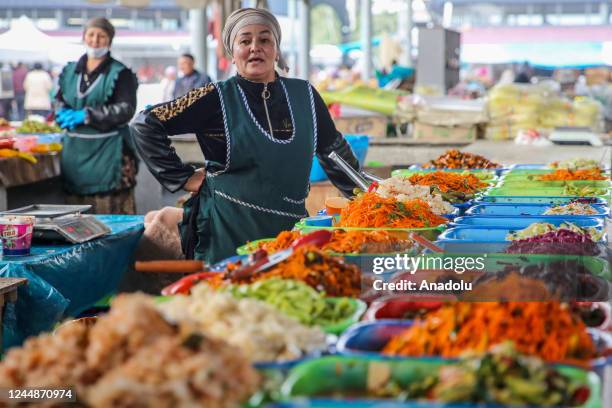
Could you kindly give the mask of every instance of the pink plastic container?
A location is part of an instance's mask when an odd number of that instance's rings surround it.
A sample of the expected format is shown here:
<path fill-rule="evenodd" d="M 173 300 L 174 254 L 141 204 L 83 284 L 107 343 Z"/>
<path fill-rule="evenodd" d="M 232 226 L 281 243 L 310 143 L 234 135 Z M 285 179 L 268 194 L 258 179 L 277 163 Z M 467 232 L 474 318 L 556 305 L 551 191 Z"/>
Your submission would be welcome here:
<path fill-rule="evenodd" d="M 34 135 L 30 136 L 18 136 L 14 138 L 13 148 L 18 150 L 22 152 L 29 152 L 37 145 L 38 141 L 38 137 Z"/>
<path fill-rule="evenodd" d="M 35 217 L 27 216 L 5 216 L 0 218 L 0 238 L 2 241 L 2 253 L 4 256 L 29 255 L 31 248 L 32 236 Z"/>

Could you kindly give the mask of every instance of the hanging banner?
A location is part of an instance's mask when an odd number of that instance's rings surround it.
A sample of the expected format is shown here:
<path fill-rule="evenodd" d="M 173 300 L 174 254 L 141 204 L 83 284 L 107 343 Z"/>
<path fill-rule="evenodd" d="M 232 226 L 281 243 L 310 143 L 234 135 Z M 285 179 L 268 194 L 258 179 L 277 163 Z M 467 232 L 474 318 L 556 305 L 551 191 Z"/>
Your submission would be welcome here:
<path fill-rule="evenodd" d="M 210 0 L 176 0 L 176 4 L 182 8 L 187 9 L 200 9 L 204 8 L 208 5 L 209 1 Z"/>
<path fill-rule="evenodd" d="M 133 8 L 143 8 L 149 6 L 150 0 L 119 0 L 118 2 L 121 6 Z"/>

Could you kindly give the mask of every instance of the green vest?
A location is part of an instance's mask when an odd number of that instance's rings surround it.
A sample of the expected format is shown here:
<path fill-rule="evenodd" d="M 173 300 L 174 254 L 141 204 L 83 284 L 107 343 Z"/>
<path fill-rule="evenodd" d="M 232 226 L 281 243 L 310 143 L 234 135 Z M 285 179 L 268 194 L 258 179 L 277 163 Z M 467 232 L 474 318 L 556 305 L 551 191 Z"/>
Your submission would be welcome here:
<path fill-rule="evenodd" d="M 61 160 L 61 168 L 65 189 L 72 194 L 87 195 L 109 192 L 115 190 L 120 186 L 122 171 L 122 156 L 124 140 L 131 147 L 129 128 L 125 125 L 108 132 L 101 132 L 88 125 L 81 125 L 72 130 L 67 130 L 63 138 L 63 148 Z M 99 75 L 85 93 L 80 92 L 81 75 L 75 71 L 76 63 L 72 62 L 65 67 L 59 79 L 59 85 L 64 100 L 71 109 L 79 110 L 88 107 L 94 108 L 105 104 L 112 95 L 120 72 L 127 68 L 120 62 L 113 59 L 107 72 Z"/>
<path fill-rule="evenodd" d="M 256 121 L 237 79 L 233 78 L 215 84 L 220 96 L 227 147 L 226 164 L 208 162 L 206 178 L 198 195 L 185 204 L 185 220 L 195 219 L 195 230 L 197 237 L 195 245 L 195 258 L 215 262 L 234 255 L 237 247 L 257 239 L 273 237 L 283 230 L 290 230 L 299 219 L 307 216 L 305 201 L 309 191 L 309 175 L 316 148 L 316 118 L 312 90 L 308 82 L 296 79 L 278 78 L 288 103 L 294 132 L 288 140 L 276 139 Z M 182 229 L 183 236 L 186 228 L 184 223 Z"/>

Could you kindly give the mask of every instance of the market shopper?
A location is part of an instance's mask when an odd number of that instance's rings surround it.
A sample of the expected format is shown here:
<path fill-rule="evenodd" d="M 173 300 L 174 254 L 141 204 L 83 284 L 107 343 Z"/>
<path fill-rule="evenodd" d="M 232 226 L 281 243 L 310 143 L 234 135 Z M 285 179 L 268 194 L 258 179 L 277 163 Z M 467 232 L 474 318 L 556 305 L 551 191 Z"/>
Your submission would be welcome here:
<path fill-rule="evenodd" d="M 135 112 L 136 102 L 137 79 L 133 72 L 110 55 L 110 48 L 115 32 L 113 25 L 106 18 L 93 18 L 86 24 L 82 37 L 88 51 L 78 61 L 69 63 L 63 70 L 59 79 L 59 89 L 56 97 L 61 108 L 56 112 L 56 122 L 67 131 L 63 143 L 61 167 L 65 188 L 69 194 L 67 201 L 72 204 L 91 204 L 95 213 L 116 213 L 135 214 L 134 188 L 136 183 L 137 162 L 128 125 Z"/>
<path fill-rule="evenodd" d="M 13 71 L 12 79 L 13 83 L 14 98 L 16 106 L 16 120 L 20 121 L 25 119 L 26 117 L 24 106 L 25 97 L 26 93 L 24 86 L 25 79 L 28 73 L 28 69 L 25 64 L 19 62 Z"/>
<path fill-rule="evenodd" d="M 187 256 L 210 261 L 217 261 L 233 254 L 237 246 L 256 239 L 274 236 L 282 230 L 291 229 L 297 220 L 307 215 L 304 202 L 309 190 L 309 176 L 314 154 L 318 157 L 332 182 L 347 195 L 351 194 L 354 185 L 326 156 L 334 150 L 357 170 L 359 164 L 347 142 L 337 130 L 321 97 L 307 81 L 279 77 L 274 66 L 285 67 L 280 55 L 281 32 L 277 19 L 266 10 L 247 8 L 237 10 L 228 17 L 223 34 L 224 45 L 239 73 L 230 79 L 198 88 L 171 102 L 152 107 L 139 114 L 131 126 L 138 150 L 150 170 L 167 189 L 174 192 L 182 188 L 195 194 L 185 205 L 184 213 L 171 208 L 149 218 L 153 221 L 157 218 L 171 227 L 182 217 L 181 229 L 182 247 Z M 197 170 L 183 163 L 170 146 L 169 135 L 195 132 L 207 163 L 205 168 Z"/>
<path fill-rule="evenodd" d="M 201 87 L 211 82 L 210 78 L 206 73 L 202 73 L 195 69 L 195 58 L 190 53 L 185 53 L 178 58 L 178 67 L 181 73 L 180 77 L 176 79 L 173 92 L 174 99 L 186 94 L 193 89 Z"/>
<path fill-rule="evenodd" d="M 24 106 L 28 115 L 35 114 L 45 117 L 48 115 L 51 109 L 51 93 L 53 86 L 52 78 L 48 72 L 42 69 L 42 64 L 38 63 L 35 63 L 32 70 L 27 74 L 24 81 L 25 99 Z"/>

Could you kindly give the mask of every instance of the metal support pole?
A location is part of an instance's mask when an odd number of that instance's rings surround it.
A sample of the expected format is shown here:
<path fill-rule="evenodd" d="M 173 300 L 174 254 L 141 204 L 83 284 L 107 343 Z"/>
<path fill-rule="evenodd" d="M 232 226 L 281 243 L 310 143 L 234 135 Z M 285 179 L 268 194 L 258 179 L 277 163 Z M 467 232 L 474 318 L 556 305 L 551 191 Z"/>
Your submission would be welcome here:
<path fill-rule="evenodd" d="M 400 60 L 401 65 L 408 67 L 413 67 L 412 58 L 412 33 L 413 23 L 412 0 L 405 0 L 406 5 L 406 9 L 398 13 L 398 33 L 399 41 L 403 48 L 403 51 Z"/>
<path fill-rule="evenodd" d="M 372 64 L 372 48 L 371 44 L 372 38 L 371 21 L 372 23 L 371 0 L 361 0 L 361 35 L 362 55 L 361 76 L 362 80 L 367 81 L 371 78 Z"/>
<path fill-rule="evenodd" d="M 189 11 L 190 27 L 190 32 L 191 52 L 194 56 L 196 69 L 203 73 L 207 71 L 208 64 L 207 63 L 207 37 L 208 33 L 206 7 L 199 9 L 193 9 Z"/>
<path fill-rule="evenodd" d="M 600 24 L 603 25 L 607 25 L 609 22 L 609 6 L 607 2 L 602 2 L 600 5 L 600 20 L 601 18 Z"/>
<path fill-rule="evenodd" d="M 62 29 L 65 28 L 65 24 L 64 15 L 63 9 L 59 8 L 55 10 L 55 18 L 58 24 L 58 29 Z"/>
<path fill-rule="evenodd" d="M 288 0 L 288 16 L 291 23 L 290 42 L 289 53 L 288 58 L 288 62 L 290 70 L 290 76 L 295 77 L 296 72 L 298 64 L 296 40 L 297 35 L 295 28 L 295 24 L 297 17 L 297 0 Z"/>
<path fill-rule="evenodd" d="M 310 22 L 310 7 L 309 0 L 299 0 L 298 7 L 298 13 L 300 21 L 299 52 L 299 68 L 298 77 L 302 79 L 308 80 L 310 72 L 310 35 L 311 31 Z"/>

